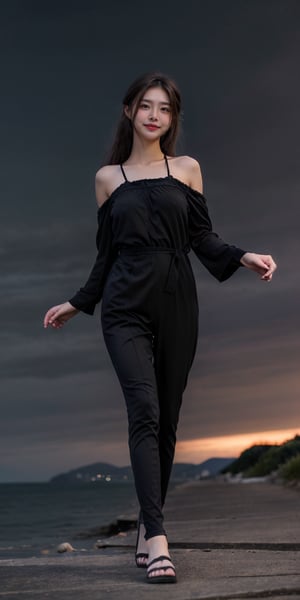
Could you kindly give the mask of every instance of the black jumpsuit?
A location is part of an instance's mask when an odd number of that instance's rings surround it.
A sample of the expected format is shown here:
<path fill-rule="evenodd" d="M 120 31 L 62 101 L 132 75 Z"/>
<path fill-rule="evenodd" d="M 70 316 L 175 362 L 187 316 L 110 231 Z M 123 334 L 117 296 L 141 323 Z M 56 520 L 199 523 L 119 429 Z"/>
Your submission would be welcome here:
<path fill-rule="evenodd" d="M 204 196 L 170 174 L 167 158 L 165 157 L 168 176 L 159 178 L 128 181 L 121 165 L 125 180 L 98 209 L 97 258 L 87 282 L 70 301 L 73 307 L 92 315 L 96 304 L 102 299 L 101 318 L 104 340 L 121 385 L 127 406 L 130 454 L 137 494 L 146 531 L 146 539 L 156 535 L 164 534 L 162 509 L 165 499 L 174 456 L 177 426 L 182 397 L 195 354 L 198 334 L 198 304 L 195 280 L 187 252 L 192 248 L 205 267 L 220 281 L 227 279 L 241 266 L 240 258 L 246 251 L 227 244 L 213 232 Z"/>

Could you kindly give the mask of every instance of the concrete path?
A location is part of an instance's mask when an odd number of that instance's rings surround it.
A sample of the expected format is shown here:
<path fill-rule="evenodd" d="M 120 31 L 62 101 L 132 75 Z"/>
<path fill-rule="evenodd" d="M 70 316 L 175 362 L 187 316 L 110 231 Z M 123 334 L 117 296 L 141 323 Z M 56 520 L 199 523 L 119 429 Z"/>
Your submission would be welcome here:
<path fill-rule="evenodd" d="M 300 491 L 268 483 L 233 484 L 213 481 L 184 484 L 170 494 L 165 513 L 172 558 L 176 566 L 178 583 L 174 585 L 150 585 L 145 582 L 145 570 L 135 568 L 133 556 L 135 541 L 135 532 L 116 536 L 102 541 L 102 548 L 81 552 L 58 554 L 0 561 L 0 600 L 40 600 L 61 598 L 65 600 L 100 600 L 108 598 L 112 600 L 162 600 L 169 598 L 173 600 L 234 600 L 265 598 L 276 600 L 300 599 Z M 80 548 L 76 543 L 72 540 L 65 540 Z"/>

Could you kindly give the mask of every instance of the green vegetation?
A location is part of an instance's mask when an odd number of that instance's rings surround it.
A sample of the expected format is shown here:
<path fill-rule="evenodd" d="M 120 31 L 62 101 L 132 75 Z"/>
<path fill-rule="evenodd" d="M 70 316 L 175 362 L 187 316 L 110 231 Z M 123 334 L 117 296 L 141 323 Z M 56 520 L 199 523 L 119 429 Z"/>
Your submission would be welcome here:
<path fill-rule="evenodd" d="M 225 469 L 221 472 L 234 474 L 241 473 L 243 477 L 256 477 L 269 475 L 274 472 L 287 473 L 293 473 L 296 479 L 300 479 L 300 436 L 296 435 L 292 440 L 288 440 L 280 445 L 255 445 L 244 451 L 237 460 L 232 463 Z M 286 474 L 281 476 L 288 478 Z M 287 467 L 291 464 L 289 471 Z M 289 478 L 293 479 L 292 474 Z M 294 459 L 294 463 L 290 462 Z M 283 470 L 286 466 L 286 471 Z"/>
<path fill-rule="evenodd" d="M 221 471 L 223 473 L 228 473 L 235 474 L 242 473 L 256 464 L 257 462 L 264 453 L 272 447 L 271 445 L 255 445 L 242 452 L 239 458 L 235 460 L 231 463 L 226 468 Z"/>
<path fill-rule="evenodd" d="M 280 468 L 279 473 L 280 477 L 287 481 L 293 481 L 300 480 L 300 453 L 292 458 Z"/>
<path fill-rule="evenodd" d="M 271 448 L 261 456 L 256 465 L 246 471 L 245 476 L 249 477 L 264 476 L 278 470 L 280 466 L 286 463 L 291 458 L 300 454 L 300 437 L 297 437 L 292 440 L 290 440 L 281 445 L 275 446 Z"/>

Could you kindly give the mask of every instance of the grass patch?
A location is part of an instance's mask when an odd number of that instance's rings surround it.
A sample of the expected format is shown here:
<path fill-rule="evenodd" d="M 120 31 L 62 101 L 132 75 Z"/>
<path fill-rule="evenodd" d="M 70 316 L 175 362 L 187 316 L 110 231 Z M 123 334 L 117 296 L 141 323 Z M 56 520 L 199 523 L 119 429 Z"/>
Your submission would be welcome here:
<path fill-rule="evenodd" d="M 279 473 L 280 477 L 287 481 L 300 481 L 300 453 L 292 458 L 280 468 Z"/>
<path fill-rule="evenodd" d="M 265 476 L 277 471 L 289 463 L 291 459 L 295 458 L 300 455 L 300 436 L 296 435 L 293 439 L 287 441 L 280 445 L 279 444 L 273 445 L 268 444 L 264 445 L 254 445 L 242 452 L 239 458 L 234 461 L 223 470 L 222 473 L 229 473 L 233 475 L 241 474 L 245 477 L 260 477 Z"/>

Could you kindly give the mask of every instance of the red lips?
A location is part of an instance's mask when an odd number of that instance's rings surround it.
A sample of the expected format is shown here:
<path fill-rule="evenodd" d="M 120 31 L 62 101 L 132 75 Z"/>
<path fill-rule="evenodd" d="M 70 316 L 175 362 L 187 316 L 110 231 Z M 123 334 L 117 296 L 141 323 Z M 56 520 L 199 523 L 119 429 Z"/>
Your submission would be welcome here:
<path fill-rule="evenodd" d="M 155 125 L 147 124 L 144 126 L 151 130 L 155 130 L 160 128 L 159 127 Z"/>

